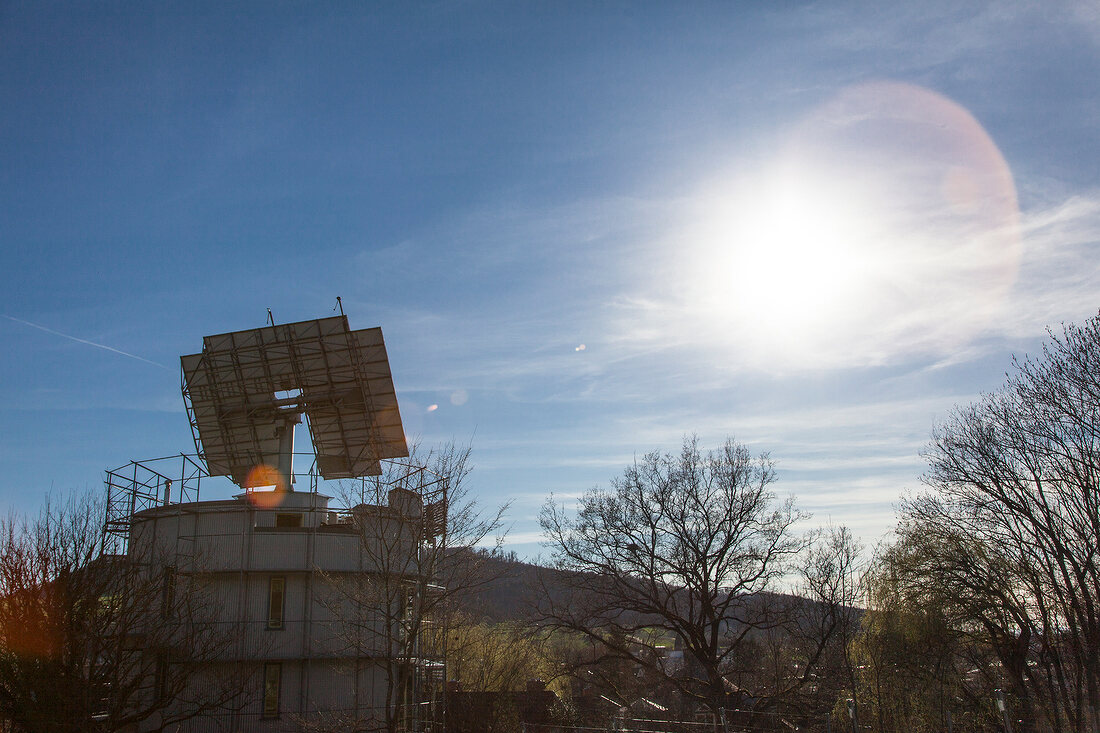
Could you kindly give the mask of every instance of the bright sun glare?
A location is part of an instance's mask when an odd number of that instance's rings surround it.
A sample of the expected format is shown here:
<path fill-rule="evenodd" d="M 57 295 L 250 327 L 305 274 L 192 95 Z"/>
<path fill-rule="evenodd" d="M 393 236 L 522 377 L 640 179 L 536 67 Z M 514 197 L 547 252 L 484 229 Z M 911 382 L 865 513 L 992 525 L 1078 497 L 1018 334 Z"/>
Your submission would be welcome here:
<path fill-rule="evenodd" d="M 836 318 L 852 302 L 853 290 L 860 281 L 860 270 L 867 264 L 867 216 L 841 195 L 809 177 L 780 174 L 753 189 L 734 194 L 728 211 L 715 218 L 705 258 L 711 260 L 706 269 L 708 282 L 701 288 L 720 317 L 737 319 L 758 337 L 800 336 L 831 318 Z"/>
<path fill-rule="evenodd" d="M 678 252 L 685 270 L 678 296 L 694 329 L 713 341 L 727 341 L 760 362 L 795 364 L 883 363 L 902 351 L 948 352 L 981 330 L 996 315 L 1015 278 L 1020 251 L 1015 191 L 1007 164 L 981 126 L 964 109 L 935 93 L 906 85 L 882 83 L 847 90 L 808 118 L 767 168 L 707 187 L 693 202 L 689 246 Z"/>

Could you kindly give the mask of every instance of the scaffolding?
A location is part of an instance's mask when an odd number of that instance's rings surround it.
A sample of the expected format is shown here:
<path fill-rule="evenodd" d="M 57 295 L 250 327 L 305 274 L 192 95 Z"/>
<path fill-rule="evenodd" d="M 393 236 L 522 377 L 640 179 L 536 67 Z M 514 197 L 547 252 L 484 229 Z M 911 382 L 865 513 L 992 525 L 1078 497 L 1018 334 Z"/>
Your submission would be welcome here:
<path fill-rule="evenodd" d="M 176 503 L 198 502 L 201 479 L 208 475 L 196 456 L 182 454 L 141 461 L 132 461 L 121 467 L 107 471 L 105 480 L 107 495 L 106 510 L 100 554 L 126 555 L 133 516 L 139 512 L 172 503 L 173 489 Z"/>
<path fill-rule="evenodd" d="M 306 534 L 306 556 L 302 559 L 307 599 L 329 581 L 314 554 L 319 534 L 351 535 L 364 529 L 355 517 L 373 512 L 381 516 L 401 516 L 416 527 L 413 566 L 422 575 L 403 579 L 413 594 L 444 592 L 434 581 L 431 558 L 439 556 L 447 524 L 448 479 L 410 461 L 382 461 L 382 475 L 326 482 L 318 473 L 315 460 L 310 462 L 308 471 L 291 476 L 302 490 L 286 493 L 299 496 L 324 496 L 324 500 L 310 499 L 304 512 L 317 513 L 294 530 Z M 181 454 L 143 461 L 132 461 L 106 473 L 107 504 L 100 551 L 105 555 L 121 555 L 138 548 L 130 543 L 134 525 L 153 517 L 193 515 L 210 502 L 210 494 L 236 488 L 225 478 L 209 475 L 198 455 Z M 434 627 L 438 619 L 415 617 L 416 637 L 404 643 L 400 662 L 405 680 L 389 714 L 397 716 L 400 731 L 441 731 L 446 691 L 446 627 Z M 188 561 L 198 544 L 215 537 L 195 519 L 187 533 L 175 535 L 175 567 L 181 572 L 203 572 L 201 563 Z M 308 676 L 314 664 L 333 661 L 331 655 L 318 652 L 310 609 L 293 623 L 300 624 L 304 647 L 298 658 Z M 234 573 L 239 590 L 238 613 L 244 613 L 250 576 L 273 574 L 271 568 L 254 568 L 251 553 Z M 254 517 L 277 491 L 248 486 L 236 495 L 243 500 L 241 509 Z M 349 714 L 349 710 L 310 710 L 308 689 L 301 691 L 301 702 L 288 700 L 288 712 L 304 718 L 317 715 Z M 211 721 L 212 729 L 226 724 L 238 727 L 247 723 L 247 715 L 237 712 L 229 720 Z M 328 490 L 347 499 L 344 506 L 327 506 Z M 353 662 L 375 671 L 370 662 L 356 649 Z M 412 502 L 407 513 L 393 513 L 393 508 L 405 501 Z M 246 619 L 246 623 L 262 628 L 265 619 Z M 246 531 L 255 534 L 260 529 L 253 518 Z M 368 709 L 358 704 L 349 707 L 361 715 Z M 410 606 L 416 613 L 427 604 L 417 601 Z M 311 454 L 297 454 L 304 465 Z M 368 714 L 381 715 L 387 711 L 373 709 Z M 359 540 L 360 555 L 368 542 Z M 199 501 L 201 487 L 207 501 Z"/>

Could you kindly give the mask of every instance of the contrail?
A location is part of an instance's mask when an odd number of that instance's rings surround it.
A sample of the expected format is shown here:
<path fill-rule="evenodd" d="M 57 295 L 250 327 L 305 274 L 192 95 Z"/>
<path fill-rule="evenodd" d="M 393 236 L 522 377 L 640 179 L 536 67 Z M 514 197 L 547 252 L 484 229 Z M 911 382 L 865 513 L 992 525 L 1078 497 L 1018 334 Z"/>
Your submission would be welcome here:
<path fill-rule="evenodd" d="M 88 345 L 144 362 L 163 369 L 170 369 L 162 364 L 147 359 L 115 348 L 69 335 L 32 322 L 13 317 L 5 314 L 4 317 L 8 319 L 76 342 Z"/>

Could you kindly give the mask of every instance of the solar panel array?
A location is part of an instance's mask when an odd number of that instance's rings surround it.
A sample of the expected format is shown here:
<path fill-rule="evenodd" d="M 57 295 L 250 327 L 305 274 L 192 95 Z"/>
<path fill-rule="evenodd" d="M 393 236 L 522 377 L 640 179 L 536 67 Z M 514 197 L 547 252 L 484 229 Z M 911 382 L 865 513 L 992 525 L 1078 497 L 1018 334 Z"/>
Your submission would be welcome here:
<path fill-rule="evenodd" d="M 202 353 L 181 356 L 184 396 L 189 406 L 197 447 L 211 475 L 226 475 L 241 486 L 255 467 L 278 465 L 281 432 L 296 412 L 305 413 L 316 456 L 318 471 L 324 479 L 379 475 L 381 459 L 409 456 L 381 328 L 350 331 L 345 315 L 280 325 L 204 337 Z M 300 396 L 285 396 L 300 390 Z"/>

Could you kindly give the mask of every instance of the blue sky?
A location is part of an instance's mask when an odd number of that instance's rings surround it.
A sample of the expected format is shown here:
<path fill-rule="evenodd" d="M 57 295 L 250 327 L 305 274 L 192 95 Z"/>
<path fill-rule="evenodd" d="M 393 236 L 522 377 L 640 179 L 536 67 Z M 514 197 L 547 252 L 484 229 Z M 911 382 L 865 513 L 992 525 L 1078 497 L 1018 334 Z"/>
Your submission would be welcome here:
<path fill-rule="evenodd" d="M 203 335 L 264 325 L 268 307 L 280 322 L 328 316 L 340 295 L 353 328 L 383 327 L 407 432 L 427 444 L 453 439 L 474 445 L 474 490 L 487 506 L 511 499 L 512 545 L 523 554 L 538 553 L 536 513 L 550 493 L 565 501 L 617 474 L 636 454 L 675 447 L 690 432 L 712 446 L 731 435 L 778 461 L 778 492 L 793 492 L 818 523 L 849 524 L 868 545 L 887 535 L 899 495 L 920 489 L 921 451 L 936 420 L 1000 383 L 1013 355 L 1038 350 L 1046 327 L 1095 315 L 1100 304 L 1100 142 L 1100 10 L 1091 2 L 939 3 L 438 3 L 378 4 L 0 3 L 0 462 L 0 502 L 20 512 L 35 508 L 47 492 L 101 487 L 104 468 L 194 449 L 179 393 L 178 355 L 198 351 Z"/>

